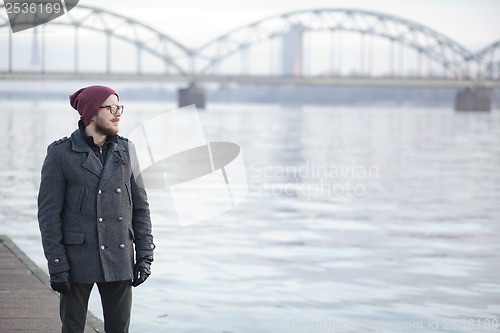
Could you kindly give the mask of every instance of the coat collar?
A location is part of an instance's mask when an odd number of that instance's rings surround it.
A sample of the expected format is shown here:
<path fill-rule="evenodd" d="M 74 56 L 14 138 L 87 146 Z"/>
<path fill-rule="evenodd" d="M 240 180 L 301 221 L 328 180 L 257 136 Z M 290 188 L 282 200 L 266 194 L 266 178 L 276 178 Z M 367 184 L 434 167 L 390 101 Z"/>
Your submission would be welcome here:
<path fill-rule="evenodd" d="M 73 151 L 80 152 L 92 152 L 92 150 L 82 135 L 80 129 L 76 129 L 71 135 L 72 149 Z"/>

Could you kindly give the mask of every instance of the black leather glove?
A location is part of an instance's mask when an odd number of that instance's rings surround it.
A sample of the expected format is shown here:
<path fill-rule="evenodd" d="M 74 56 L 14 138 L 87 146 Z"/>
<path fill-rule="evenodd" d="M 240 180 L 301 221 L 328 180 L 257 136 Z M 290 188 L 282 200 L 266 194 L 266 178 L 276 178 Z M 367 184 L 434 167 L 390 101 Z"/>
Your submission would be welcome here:
<path fill-rule="evenodd" d="M 62 271 L 64 272 L 55 273 L 50 275 L 50 283 L 51 287 L 53 290 L 63 294 L 69 294 L 71 288 L 70 277 L 69 271 Z"/>
<path fill-rule="evenodd" d="M 143 283 L 150 275 L 151 273 L 151 264 L 153 260 L 153 256 L 148 256 L 143 258 L 142 258 L 137 261 L 134 267 L 134 276 L 133 280 L 131 284 L 134 287 L 136 287 Z"/>

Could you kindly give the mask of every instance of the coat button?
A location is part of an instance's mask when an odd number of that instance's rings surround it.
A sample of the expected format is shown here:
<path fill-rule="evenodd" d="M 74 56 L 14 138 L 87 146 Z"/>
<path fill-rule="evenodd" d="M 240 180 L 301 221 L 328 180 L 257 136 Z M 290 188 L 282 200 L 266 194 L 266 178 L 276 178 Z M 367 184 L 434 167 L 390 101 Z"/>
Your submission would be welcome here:
<path fill-rule="evenodd" d="M 123 220 L 123 216 L 122 218 L 121 216 L 116 219 L 120 222 L 124 221 Z"/>
<path fill-rule="evenodd" d="M 116 191 L 117 193 L 121 193 L 121 189 L 119 188 L 117 188 Z"/>
<path fill-rule="evenodd" d="M 103 246 L 102 244 L 100 247 L 101 250 L 104 250 L 105 248 L 104 244 Z"/>
<path fill-rule="evenodd" d="M 58 264 L 60 263 L 60 259 L 58 258 L 54 258 L 53 261 L 53 263 L 57 265 Z"/>
<path fill-rule="evenodd" d="M 123 248 L 124 250 L 125 246 L 124 244 L 120 244 L 119 246 L 122 250 Z"/>
<path fill-rule="evenodd" d="M 102 217 L 98 219 L 99 222 L 103 222 L 103 218 Z"/>
<path fill-rule="evenodd" d="M 152 243 L 149 245 L 150 249 L 155 249 L 155 245 Z"/>
<path fill-rule="evenodd" d="M 100 189 L 98 192 L 99 195 L 103 193 L 102 192 Z"/>

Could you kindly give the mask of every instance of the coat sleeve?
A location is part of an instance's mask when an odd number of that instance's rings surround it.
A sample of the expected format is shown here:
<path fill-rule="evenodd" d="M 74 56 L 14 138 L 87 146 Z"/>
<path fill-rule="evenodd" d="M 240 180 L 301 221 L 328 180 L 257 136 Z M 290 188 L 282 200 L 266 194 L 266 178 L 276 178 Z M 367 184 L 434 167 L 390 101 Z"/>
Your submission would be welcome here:
<path fill-rule="evenodd" d="M 62 213 L 65 199 L 66 185 L 59 154 L 55 148 L 50 145 L 47 150 L 47 155 L 42 166 L 40 187 L 38 197 L 38 220 L 41 233 L 43 247 L 46 259 L 48 260 L 48 266 L 50 274 L 71 270 L 67 259 L 64 245 L 62 243 L 63 234 L 62 225 Z"/>
<path fill-rule="evenodd" d="M 128 140 L 130 158 L 132 166 L 132 175 L 130 181 L 131 186 L 132 204 L 133 213 L 132 218 L 132 222 L 135 238 L 136 260 L 148 257 L 152 260 L 155 247 L 155 244 L 153 243 L 152 228 L 149 205 L 143 179 L 140 170 L 139 162 L 137 156 L 134 145 Z"/>

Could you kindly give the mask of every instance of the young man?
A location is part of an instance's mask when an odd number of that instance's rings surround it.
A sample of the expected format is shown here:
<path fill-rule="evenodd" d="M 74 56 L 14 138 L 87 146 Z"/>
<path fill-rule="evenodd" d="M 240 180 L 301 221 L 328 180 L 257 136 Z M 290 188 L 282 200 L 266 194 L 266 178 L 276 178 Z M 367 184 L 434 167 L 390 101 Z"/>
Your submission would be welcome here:
<path fill-rule="evenodd" d="M 103 308 L 105 329 L 106 333 L 128 332 L 132 298 L 131 286 L 138 286 L 149 277 L 154 247 L 149 207 L 133 144 L 126 139 L 117 135 L 123 106 L 119 104 L 118 94 L 110 88 L 102 86 L 90 86 L 79 90 L 70 96 L 70 104 L 81 116 L 78 127 L 69 138 L 64 138 L 49 145 L 42 169 L 38 201 L 38 218 L 45 255 L 48 261 L 51 287 L 60 293 L 60 313 L 63 333 L 84 332 L 89 297 L 94 283 L 98 286 Z"/>

